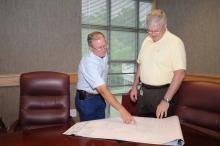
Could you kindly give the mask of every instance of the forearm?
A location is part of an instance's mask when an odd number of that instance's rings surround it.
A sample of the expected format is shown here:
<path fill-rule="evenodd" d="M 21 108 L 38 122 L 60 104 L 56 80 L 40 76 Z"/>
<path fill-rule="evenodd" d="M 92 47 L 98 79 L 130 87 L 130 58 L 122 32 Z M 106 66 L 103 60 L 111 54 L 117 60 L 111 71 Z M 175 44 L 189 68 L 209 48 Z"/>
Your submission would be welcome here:
<path fill-rule="evenodd" d="M 108 103 L 118 111 L 120 112 L 120 113 L 124 111 L 125 109 L 118 101 L 112 94 L 108 89 L 106 85 L 104 84 L 96 88 L 97 90 Z"/>
<path fill-rule="evenodd" d="M 138 83 L 139 85 L 140 79 L 140 65 L 138 64 L 135 76 L 134 84 L 133 82 L 132 88 L 137 88 Z"/>
<path fill-rule="evenodd" d="M 176 70 L 178 71 L 174 71 L 174 76 L 168 89 L 164 97 L 169 99 L 169 101 L 171 100 L 179 88 L 185 76 L 185 70 Z"/>

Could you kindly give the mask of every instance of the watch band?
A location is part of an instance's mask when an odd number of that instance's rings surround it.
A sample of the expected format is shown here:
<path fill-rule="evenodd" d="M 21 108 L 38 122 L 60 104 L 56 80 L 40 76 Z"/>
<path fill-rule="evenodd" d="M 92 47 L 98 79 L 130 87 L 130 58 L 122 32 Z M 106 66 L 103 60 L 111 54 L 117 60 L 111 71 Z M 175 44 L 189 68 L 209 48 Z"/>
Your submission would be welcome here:
<path fill-rule="evenodd" d="M 164 101 L 168 103 L 169 103 L 169 99 L 165 97 L 164 96 L 163 101 Z"/>

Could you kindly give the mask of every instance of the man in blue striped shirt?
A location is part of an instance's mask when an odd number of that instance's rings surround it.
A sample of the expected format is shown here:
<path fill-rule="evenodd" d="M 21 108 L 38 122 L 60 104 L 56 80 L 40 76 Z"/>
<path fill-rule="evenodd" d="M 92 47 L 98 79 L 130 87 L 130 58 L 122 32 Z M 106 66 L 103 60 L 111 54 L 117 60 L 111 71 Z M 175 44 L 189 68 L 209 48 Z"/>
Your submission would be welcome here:
<path fill-rule="evenodd" d="M 76 107 L 79 112 L 81 121 L 93 120 L 97 119 L 101 119 L 105 118 L 105 109 L 106 105 L 105 100 L 117 110 L 120 112 L 122 118 L 125 123 L 130 123 L 134 122 L 134 118 L 130 114 L 117 100 L 112 94 L 109 90 L 106 84 L 108 69 L 108 61 L 107 48 L 106 41 L 104 35 L 100 32 L 93 32 L 89 34 L 87 39 L 89 47 L 89 53 L 82 58 L 79 66 L 78 75 L 77 91 L 75 101 Z"/>

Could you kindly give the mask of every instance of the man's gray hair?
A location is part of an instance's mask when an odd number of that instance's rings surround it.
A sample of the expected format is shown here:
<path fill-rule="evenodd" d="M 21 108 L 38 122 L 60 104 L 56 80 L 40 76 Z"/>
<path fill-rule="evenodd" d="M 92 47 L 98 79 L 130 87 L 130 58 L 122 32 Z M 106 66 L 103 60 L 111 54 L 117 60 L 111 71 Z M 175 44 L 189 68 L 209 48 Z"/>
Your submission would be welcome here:
<path fill-rule="evenodd" d="M 147 23 L 147 28 L 159 22 L 160 23 L 163 25 L 167 25 L 167 19 L 166 14 L 163 10 L 159 9 L 154 9 L 156 10 L 152 10 L 152 11 L 149 15 L 148 13 L 146 21 Z"/>

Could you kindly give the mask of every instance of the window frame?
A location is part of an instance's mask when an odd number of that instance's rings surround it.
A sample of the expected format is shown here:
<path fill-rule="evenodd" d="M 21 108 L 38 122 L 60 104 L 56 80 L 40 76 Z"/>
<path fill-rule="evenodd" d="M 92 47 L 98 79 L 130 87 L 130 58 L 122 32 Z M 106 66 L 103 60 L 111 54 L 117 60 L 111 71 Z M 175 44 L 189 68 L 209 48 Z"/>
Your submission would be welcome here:
<path fill-rule="evenodd" d="M 129 63 L 134 64 L 134 72 L 128 73 L 113 73 L 109 72 L 108 75 L 108 80 L 110 75 L 123 75 L 130 74 L 134 75 L 134 80 L 137 66 L 137 64 L 136 60 L 138 56 L 140 44 L 139 39 L 139 33 L 146 33 L 147 35 L 146 28 L 139 28 L 139 6 L 140 2 L 146 2 L 151 3 L 151 9 L 153 9 L 155 4 L 155 1 L 153 0 L 132 0 L 135 1 L 135 5 L 136 9 L 135 10 L 136 16 L 135 21 L 135 25 L 134 27 L 130 27 L 122 26 L 111 25 L 111 0 L 106 0 L 107 16 L 107 21 L 106 26 L 104 25 L 85 24 L 82 23 L 82 30 L 85 29 L 91 29 L 102 30 L 106 31 L 107 36 L 106 37 L 106 38 L 108 42 L 109 50 L 108 55 L 109 53 L 109 66 L 113 63 Z M 111 35 L 111 31 L 112 31 L 133 32 L 135 36 L 135 51 L 134 49 L 135 54 L 135 58 L 132 60 L 112 60 L 111 57 Z M 108 84 L 109 88 L 116 87 L 128 86 L 132 86 L 132 84 L 114 85 Z M 121 95 L 125 92 L 121 93 L 116 93 L 113 95 Z"/>

